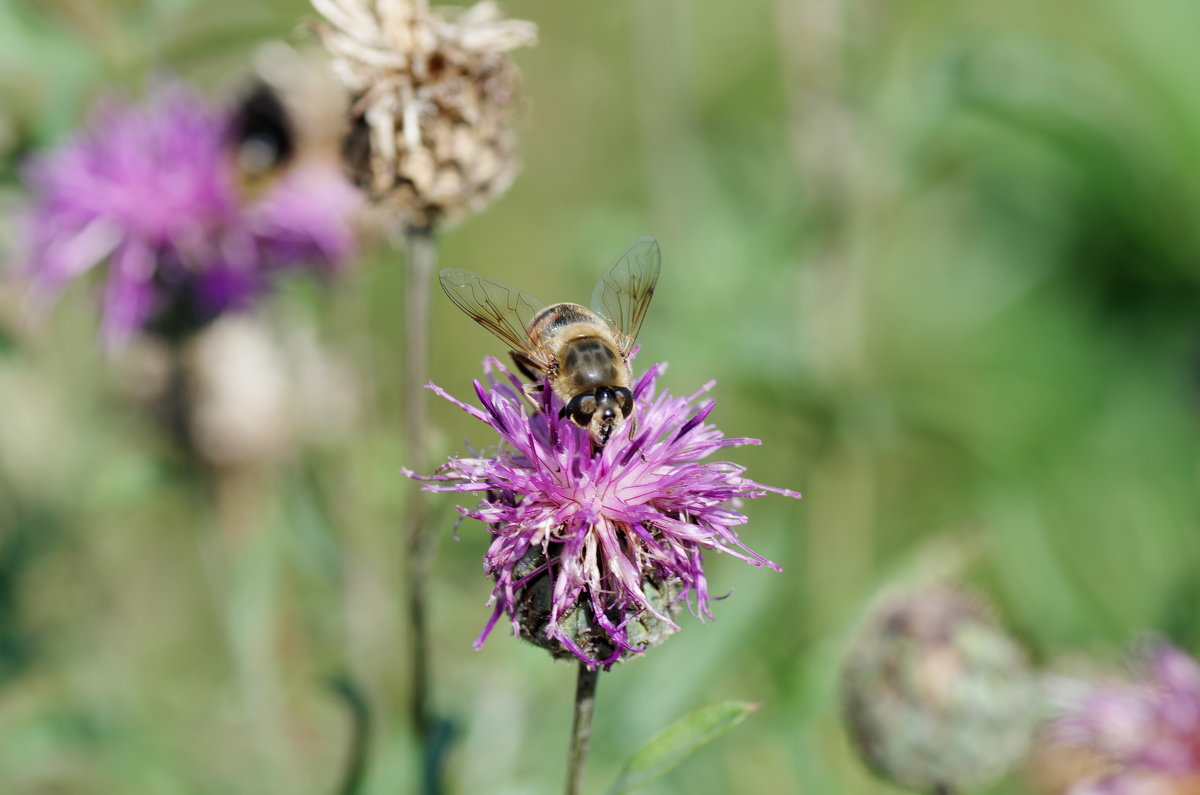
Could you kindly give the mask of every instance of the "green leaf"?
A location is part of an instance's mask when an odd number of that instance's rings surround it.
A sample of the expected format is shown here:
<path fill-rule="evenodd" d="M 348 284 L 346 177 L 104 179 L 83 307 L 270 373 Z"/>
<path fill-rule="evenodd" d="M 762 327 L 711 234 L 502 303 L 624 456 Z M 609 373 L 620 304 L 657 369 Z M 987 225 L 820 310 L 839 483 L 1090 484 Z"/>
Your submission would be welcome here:
<path fill-rule="evenodd" d="M 732 729 L 759 708 L 760 704 L 729 701 L 708 706 L 688 714 L 661 732 L 632 755 L 618 780 L 609 791 L 609 795 L 632 791 L 656 779 L 673 768 L 694 750 Z"/>

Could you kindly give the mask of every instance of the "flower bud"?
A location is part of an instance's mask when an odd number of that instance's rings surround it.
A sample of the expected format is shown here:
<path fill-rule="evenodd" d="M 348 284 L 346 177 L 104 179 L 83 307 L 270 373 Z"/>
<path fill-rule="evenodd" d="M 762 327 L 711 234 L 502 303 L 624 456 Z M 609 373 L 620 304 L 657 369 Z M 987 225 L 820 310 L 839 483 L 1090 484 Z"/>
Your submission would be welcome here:
<path fill-rule="evenodd" d="M 596 616 L 585 594 L 558 619 L 558 635 L 546 632 L 552 621 L 553 581 L 543 573 L 533 578 L 517 594 L 514 607 L 514 616 L 520 637 L 539 647 L 547 649 L 555 659 L 574 659 L 578 657 L 572 645 L 591 659 L 604 662 L 626 659 Z M 682 584 L 678 579 L 665 580 L 651 575 L 642 580 L 642 590 L 651 609 L 634 616 L 625 627 L 625 637 L 629 646 L 644 650 L 661 644 L 678 629 L 655 617 L 656 612 L 673 620 L 679 613 Z M 545 561 L 544 555 L 539 550 L 530 552 L 521 562 L 521 569 L 531 573 Z M 609 626 L 621 620 L 619 615 L 607 616 Z"/>
<path fill-rule="evenodd" d="M 983 787 L 1001 776 L 1025 754 L 1031 732 L 1034 684 L 1021 649 L 998 625 L 982 600 L 950 585 L 933 585 L 886 600 L 870 616 L 846 659 L 842 683 L 844 720 L 856 748 L 868 766 L 883 777 L 920 792 L 963 791 Z"/>

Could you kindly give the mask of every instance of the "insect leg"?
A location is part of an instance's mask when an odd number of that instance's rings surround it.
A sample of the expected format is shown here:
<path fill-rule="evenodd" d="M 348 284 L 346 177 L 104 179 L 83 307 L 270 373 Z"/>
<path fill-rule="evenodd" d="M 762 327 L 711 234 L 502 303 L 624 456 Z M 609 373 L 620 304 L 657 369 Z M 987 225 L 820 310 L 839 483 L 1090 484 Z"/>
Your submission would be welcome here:
<path fill-rule="evenodd" d="M 544 385 L 541 381 L 533 383 L 525 384 L 522 387 L 523 396 L 528 400 L 535 412 L 542 408 L 542 394 L 544 390 Z"/>
<path fill-rule="evenodd" d="M 629 431 L 628 438 L 631 443 L 634 439 L 638 425 L 637 418 L 637 414 L 635 413 L 629 417 L 628 423 Z M 647 458 L 643 449 L 640 453 L 640 458 L 643 463 L 647 463 Z"/>
<path fill-rule="evenodd" d="M 510 355 L 516 367 L 527 380 L 534 382 L 539 382 L 542 370 L 533 361 L 529 356 L 520 351 L 514 350 L 510 350 Z"/>

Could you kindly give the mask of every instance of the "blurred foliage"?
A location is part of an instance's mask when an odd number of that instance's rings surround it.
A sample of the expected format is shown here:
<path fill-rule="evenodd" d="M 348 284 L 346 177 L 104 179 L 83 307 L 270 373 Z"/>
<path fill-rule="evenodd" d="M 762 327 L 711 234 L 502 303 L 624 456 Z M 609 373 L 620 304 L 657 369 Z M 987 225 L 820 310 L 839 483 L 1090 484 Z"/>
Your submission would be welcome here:
<path fill-rule="evenodd" d="M 760 714 L 647 788 L 648 792 L 887 793 L 856 761 L 838 724 L 835 682 L 848 635 L 871 595 L 948 539 L 970 552 L 966 575 L 994 596 L 1040 663 L 1080 649 L 1105 655 L 1147 629 L 1200 649 L 1197 513 L 1200 228 L 1200 106 L 1192 78 L 1200 68 L 1200 4 L 1108 0 L 883 3 L 876 0 L 647 0 L 590 4 L 513 0 L 509 13 L 539 23 L 542 44 L 519 55 L 530 99 L 522 146 L 527 166 L 508 198 L 443 236 L 441 259 L 532 290 L 545 299 L 582 299 L 607 261 L 643 232 L 658 236 L 664 252 L 663 280 L 642 334 L 643 358 L 671 361 L 666 386 L 686 393 L 715 377 L 716 420 L 728 434 L 765 439 L 736 455 L 757 480 L 805 491 L 804 502 L 768 498 L 748 507 L 747 542 L 785 568 L 781 576 L 725 559 L 708 560 L 710 587 L 734 593 L 707 626 L 691 619 L 664 647 L 601 677 L 588 779 L 594 789 L 616 779 L 628 754 L 680 716 L 718 699 L 762 702 Z M 419 770 L 404 718 L 403 508 L 413 489 L 398 468 L 433 468 L 405 453 L 401 423 L 403 254 L 379 245 L 329 291 L 296 284 L 273 301 L 267 324 L 282 339 L 303 328 L 354 373 L 359 409 L 352 425 L 295 451 L 277 468 L 231 479 L 196 470 L 135 400 L 139 376 L 126 357 L 102 357 L 94 343 L 95 312 L 86 287 L 73 290 L 39 329 L 16 322 L 17 287 L 0 284 L 0 773 L 5 793 L 333 793 L 357 719 L 326 682 L 352 682 L 373 716 L 366 793 L 412 792 Z M 0 5 L 0 189 L 12 207 L 23 157 L 70 134 L 105 91 L 139 92 L 154 72 L 174 71 L 221 98 L 236 90 L 258 42 L 292 37 L 310 11 L 301 0 L 7 0 Z M 454 792 L 556 792 L 563 776 L 574 669 L 498 632 L 478 654 L 469 645 L 485 619 L 484 532 L 465 523 L 452 538 L 453 501 L 432 504 L 441 537 L 433 597 L 435 705 L 457 725 L 449 781 Z M 435 295 L 434 380 L 461 396 L 497 343 Z M 451 405 L 430 406 L 439 457 L 489 440 Z M 1019 773 L 994 792 L 1032 791 Z"/>

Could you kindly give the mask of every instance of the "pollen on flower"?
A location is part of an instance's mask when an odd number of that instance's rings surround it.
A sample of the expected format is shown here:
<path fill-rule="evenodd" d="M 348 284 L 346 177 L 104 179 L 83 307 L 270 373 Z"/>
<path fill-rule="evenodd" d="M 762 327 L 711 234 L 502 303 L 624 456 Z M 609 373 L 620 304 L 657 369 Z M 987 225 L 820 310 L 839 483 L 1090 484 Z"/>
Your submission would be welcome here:
<path fill-rule="evenodd" d="M 431 383 L 430 388 L 500 434 L 501 444 L 494 456 L 453 457 L 432 476 L 407 475 L 426 482 L 425 490 L 480 494 L 480 503 L 459 509 L 462 514 L 485 523 L 494 537 L 483 564 L 494 581 L 491 617 L 474 645 L 479 648 L 501 616 L 508 615 L 515 633 L 549 649 L 555 656 L 576 657 L 590 666 L 608 666 L 630 654 L 641 652 L 680 628 L 674 622 L 683 604 L 701 618 L 711 618 L 708 587 L 701 561 L 705 549 L 732 555 L 754 566 L 781 569 L 740 541 L 736 528 L 747 521 L 734 501 L 775 493 L 798 498 L 797 492 L 762 485 L 743 476 L 744 469 L 732 463 L 705 460 L 719 450 L 759 442 L 744 438 L 728 438 L 706 421 L 714 402 L 696 403 L 713 384 L 688 397 L 675 397 L 655 384 L 665 365 L 654 365 L 634 384 L 638 422 L 636 436 L 618 435 L 596 454 L 587 431 L 559 416 L 562 405 L 551 389 L 544 390 L 541 410 L 528 413 L 520 381 L 494 358 L 485 361 L 486 383 L 474 382 L 481 409 L 457 399 Z"/>

